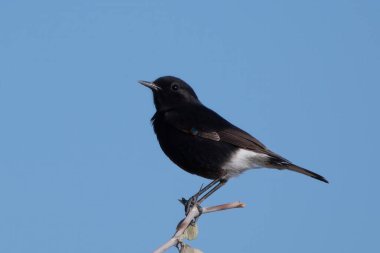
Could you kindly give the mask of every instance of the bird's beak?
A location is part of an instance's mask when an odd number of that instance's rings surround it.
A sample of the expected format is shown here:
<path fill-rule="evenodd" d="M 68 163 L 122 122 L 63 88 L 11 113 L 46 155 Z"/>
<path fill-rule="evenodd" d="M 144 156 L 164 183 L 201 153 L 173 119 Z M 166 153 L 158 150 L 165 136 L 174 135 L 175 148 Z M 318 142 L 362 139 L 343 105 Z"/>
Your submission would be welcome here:
<path fill-rule="evenodd" d="M 157 91 L 161 89 L 161 88 L 152 82 L 144 81 L 141 80 L 137 82 L 139 82 L 139 83 L 153 90 Z"/>

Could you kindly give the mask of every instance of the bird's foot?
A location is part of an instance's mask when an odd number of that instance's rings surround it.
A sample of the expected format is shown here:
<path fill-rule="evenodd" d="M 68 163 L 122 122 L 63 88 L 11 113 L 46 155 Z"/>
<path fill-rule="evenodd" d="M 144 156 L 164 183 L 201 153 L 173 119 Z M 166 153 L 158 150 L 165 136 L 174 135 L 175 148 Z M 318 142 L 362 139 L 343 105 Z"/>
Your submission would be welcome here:
<path fill-rule="evenodd" d="M 192 222 L 195 223 L 201 215 L 203 210 L 201 206 L 198 203 L 198 197 L 200 197 L 196 194 L 188 199 L 183 198 L 180 200 L 179 200 L 185 207 L 185 215 L 187 216 L 193 207 L 196 206 L 198 210 L 199 214 Z"/>
<path fill-rule="evenodd" d="M 197 204 L 198 196 L 195 195 L 193 196 L 188 199 L 183 198 L 179 201 L 184 205 L 185 209 L 185 214 L 188 215 L 188 214 L 192 208 L 196 205 L 199 205 Z"/>

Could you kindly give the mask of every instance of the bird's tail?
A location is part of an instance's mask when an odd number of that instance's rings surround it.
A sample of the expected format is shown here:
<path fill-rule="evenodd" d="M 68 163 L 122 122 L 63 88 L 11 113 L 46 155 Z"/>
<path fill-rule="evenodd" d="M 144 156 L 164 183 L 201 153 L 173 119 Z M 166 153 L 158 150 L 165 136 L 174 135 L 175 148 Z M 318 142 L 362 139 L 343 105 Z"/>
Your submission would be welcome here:
<path fill-rule="evenodd" d="M 290 164 L 286 166 L 286 170 L 287 169 L 303 174 L 326 183 L 329 183 L 324 177 L 318 174 L 311 171 L 298 166 L 293 164 Z"/>
<path fill-rule="evenodd" d="M 283 170 L 281 169 L 286 169 L 300 173 L 321 181 L 327 183 L 329 183 L 324 177 L 318 174 L 311 171 L 298 166 L 294 164 L 277 154 L 269 150 L 267 150 L 267 154 L 269 155 L 269 159 L 264 167 L 273 168 Z"/>

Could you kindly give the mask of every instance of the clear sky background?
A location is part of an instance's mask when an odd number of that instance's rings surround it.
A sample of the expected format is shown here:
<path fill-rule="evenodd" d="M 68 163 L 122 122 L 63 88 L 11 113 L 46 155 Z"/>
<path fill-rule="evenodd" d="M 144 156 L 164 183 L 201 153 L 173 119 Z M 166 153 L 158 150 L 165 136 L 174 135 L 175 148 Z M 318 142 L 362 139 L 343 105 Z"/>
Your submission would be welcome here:
<path fill-rule="evenodd" d="M 200 237 L 190 244 L 207 252 L 380 252 L 378 241 L 380 224 L 379 179 L 380 39 L 380 5 L 378 1 L 129 1 L 116 0 L 97 1 L 0 1 L 0 253 L 150 252 L 171 236 L 177 223 L 183 216 L 183 208 L 176 199 L 190 196 L 208 181 L 180 170 L 165 157 L 157 142 L 149 121 L 154 112 L 151 92 L 138 84 L 137 80 L 153 80 L 162 75 L 176 75 L 193 86 L 202 102 L 259 139 L 272 149 L 295 163 L 321 174 L 331 181 L 329 185 L 289 171 L 261 170 L 250 171 L 233 180 L 203 205 L 208 206 L 238 200 L 246 202 L 246 208 L 205 215 L 200 220 Z"/>

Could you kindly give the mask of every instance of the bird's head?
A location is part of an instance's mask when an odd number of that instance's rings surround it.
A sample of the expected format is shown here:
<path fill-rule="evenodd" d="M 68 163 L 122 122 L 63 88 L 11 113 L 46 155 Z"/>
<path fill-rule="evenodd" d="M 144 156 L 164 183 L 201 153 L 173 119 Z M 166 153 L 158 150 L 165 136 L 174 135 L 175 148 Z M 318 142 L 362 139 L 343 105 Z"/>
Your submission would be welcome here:
<path fill-rule="evenodd" d="M 144 81 L 139 81 L 139 83 L 151 89 L 153 93 L 155 108 L 156 106 L 157 111 L 161 111 L 166 110 L 185 105 L 194 104 L 199 104 L 200 102 L 192 88 L 187 83 L 180 79 L 176 77 L 170 76 L 165 76 L 159 78 L 152 82 Z"/>

